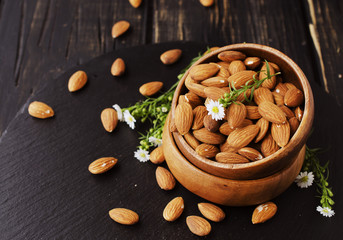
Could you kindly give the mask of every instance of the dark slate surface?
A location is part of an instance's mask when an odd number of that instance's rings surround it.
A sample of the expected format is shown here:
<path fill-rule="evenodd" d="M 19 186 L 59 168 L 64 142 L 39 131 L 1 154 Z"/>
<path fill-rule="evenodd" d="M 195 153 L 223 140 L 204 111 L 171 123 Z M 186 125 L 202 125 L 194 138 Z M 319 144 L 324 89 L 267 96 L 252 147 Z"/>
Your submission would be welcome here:
<path fill-rule="evenodd" d="M 112 134 L 107 133 L 103 128 L 100 121 L 100 111 L 116 103 L 122 106 L 127 106 L 143 98 L 137 92 L 140 85 L 148 81 L 161 80 L 165 82 L 164 91 L 175 82 L 177 74 L 199 51 L 203 51 L 207 45 L 199 43 L 175 42 L 123 49 L 104 55 L 76 68 L 71 69 L 55 80 L 48 81 L 23 106 L 0 139 L 0 239 L 192 239 L 196 238 L 187 228 L 185 221 L 187 215 L 199 215 L 197 205 L 202 199 L 194 195 L 178 184 L 174 190 L 168 192 L 159 189 L 155 180 L 155 165 L 148 163 L 140 163 L 132 156 L 138 144 L 137 133 L 122 122 Z M 310 147 L 331 147 L 321 157 L 322 161 L 330 160 L 330 182 L 333 187 L 336 204 L 334 208 L 336 216 L 330 219 L 322 217 L 314 210 L 319 203 L 314 187 L 304 190 L 299 188 L 294 184 L 283 194 L 273 200 L 279 207 L 276 217 L 262 225 L 251 225 L 251 215 L 254 207 L 224 207 L 227 217 L 222 223 L 212 223 L 212 232 L 206 239 L 339 239 L 342 233 L 342 187 L 340 177 L 342 173 L 342 164 L 340 150 L 343 130 L 339 120 L 343 118 L 342 109 L 317 86 L 313 85 L 316 108 L 314 132 L 309 142 Z M 134 226 L 122 226 L 109 219 L 108 211 L 116 207 L 124 207 L 136 211 L 140 216 L 140 222 Z M 175 196 L 182 196 L 185 201 L 185 212 L 175 223 L 166 222 L 161 215 L 166 204 Z M 27 114 L 27 107 L 30 102 L 35 100 L 43 101 L 52 106 L 56 114 L 55 118 L 44 120 L 34 119 Z M 113 156 L 119 159 L 118 164 L 110 171 L 102 175 L 96 176 L 90 174 L 87 169 L 90 162 L 103 156 Z M 71 74 L 78 69 L 86 70 L 90 80 L 84 89 L 72 94 L 67 91 L 67 82 Z M 168 49 L 177 47 L 183 49 L 183 57 L 176 65 L 165 66 L 159 62 L 159 54 Z M 119 79 L 111 76 L 109 70 L 113 60 L 120 56 L 127 62 L 127 74 Z M 143 130 L 140 124 L 137 129 Z"/>

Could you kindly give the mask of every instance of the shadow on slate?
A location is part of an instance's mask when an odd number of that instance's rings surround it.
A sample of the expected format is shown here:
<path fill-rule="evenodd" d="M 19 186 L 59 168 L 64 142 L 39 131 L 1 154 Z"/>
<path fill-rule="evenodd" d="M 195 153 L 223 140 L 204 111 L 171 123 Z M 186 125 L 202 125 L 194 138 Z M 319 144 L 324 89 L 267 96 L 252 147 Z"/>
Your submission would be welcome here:
<path fill-rule="evenodd" d="M 194 239 L 195 237 L 187 228 L 185 221 L 187 215 L 200 215 L 196 205 L 203 200 L 189 192 L 178 183 L 174 191 L 162 191 L 157 185 L 155 179 L 155 165 L 148 163 L 141 163 L 132 156 L 139 142 L 137 132 L 130 130 L 126 124 L 120 122 L 112 135 L 103 129 L 100 119 L 101 110 L 116 103 L 123 107 L 130 105 L 143 98 L 138 92 L 139 85 L 151 81 L 164 81 L 164 91 L 175 82 L 177 74 L 199 53 L 206 49 L 206 44 L 190 42 L 173 42 L 118 50 L 95 59 L 86 64 L 71 69 L 56 80 L 50 80 L 28 101 L 10 124 L 0 140 L 0 239 Z M 329 151 L 321 155 L 322 160 L 331 160 L 331 174 L 330 179 L 337 203 L 334 207 L 337 215 L 330 219 L 322 217 L 314 210 L 319 202 L 314 187 L 303 190 L 293 185 L 283 194 L 274 200 L 279 207 L 277 215 L 270 221 L 256 226 L 251 224 L 251 215 L 254 207 L 223 207 L 228 217 L 222 223 L 212 223 L 212 232 L 206 239 L 324 239 L 333 239 L 341 234 L 342 218 L 341 211 L 342 185 L 339 177 L 342 173 L 342 167 L 338 146 L 342 145 L 342 125 L 337 123 L 343 119 L 342 109 L 317 86 L 313 86 L 316 109 L 314 126 L 315 130 L 309 142 L 312 147 L 331 147 Z M 108 215 L 108 211 L 116 206 L 132 209 L 140 215 L 140 222 L 134 226 L 123 226 L 112 221 Z M 185 210 L 181 218 L 172 223 L 166 222 L 161 215 L 165 206 L 175 196 L 182 196 L 185 201 Z M 46 120 L 34 119 L 27 114 L 28 104 L 35 100 L 46 102 L 55 110 L 56 117 Z M 88 171 L 88 166 L 93 160 L 105 156 L 113 156 L 119 159 L 118 164 L 108 172 L 100 176 L 91 175 Z M 67 84 L 70 74 L 80 69 L 87 72 L 89 80 L 85 88 L 75 93 L 68 93 Z M 179 48 L 183 50 L 183 55 L 179 62 L 171 66 L 164 66 L 159 59 L 160 53 L 172 48 Z M 115 78 L 110 75 L 111 64 L 118 57 L 123 58 L 127 65 L 127 72 L 123 77 Z M 139 123 L 138 129 L 143 130 Z"/>

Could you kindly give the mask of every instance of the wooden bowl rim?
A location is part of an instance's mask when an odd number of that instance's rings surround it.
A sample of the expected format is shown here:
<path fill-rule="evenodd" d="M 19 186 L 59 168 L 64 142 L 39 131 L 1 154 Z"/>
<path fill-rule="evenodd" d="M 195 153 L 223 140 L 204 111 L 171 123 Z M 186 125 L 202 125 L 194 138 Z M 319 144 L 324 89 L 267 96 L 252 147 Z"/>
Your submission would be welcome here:
<path fill-rule="evenodd" d="M 303 89 L 305 101 L 303 117 L 297 130 L 290 140 L 288 144 L 273 154 L 260 160 L 252 162 L 241 164 L 220 163 L 197 155 L 194 149 L 190 147 L 188 143 L 184 139 L 178 132 L 174 132 L 173 136 L 179 138 L 181 142 L 183 142 L 188 150 L 196 157 L 198 161 L 211 166 L 223 169 L 246 169 L 269 163 L 274 162 L 291 153 L 293 149 L 299 146 L 304 138 L 307 138 L 311 130 L 314 113 L 314 101 L 311 87 L 305 75 L 299 66 L 289 57 L 280 51 L 271 47 L 259 44 L 251 43 L 241 43 L 237 44 L 233 44 L 222 47 L 205 55 L 195 62 L 186 72 L 180 81 L 176 89 L 173 97 L 171 111 L 173 117 L 174 113 L 180 93 L 187 77 L 192 67 L 204 62 L 208 59 L 217 55 L 221 52 L 230 50 L 239 51 L 249 50 L 253 49 L 263 51 L 278 58 L 289 65 L 297 77 Z"/>

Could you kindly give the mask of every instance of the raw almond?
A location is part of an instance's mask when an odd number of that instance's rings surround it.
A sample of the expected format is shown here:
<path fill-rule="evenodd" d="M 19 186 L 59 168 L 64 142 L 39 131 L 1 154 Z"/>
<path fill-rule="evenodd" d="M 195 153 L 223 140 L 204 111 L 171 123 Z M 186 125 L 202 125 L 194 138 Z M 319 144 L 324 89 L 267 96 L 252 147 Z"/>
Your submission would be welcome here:
<path fill-rule="evenodd" d="M 181 103 L 183 104 L 178 104 L 175 110 L 175 124 L 179 133 L 182 135 L 186 134 L 190 129 L 192 125 L 193 121 L 193 111 L 191 105 L 187 103 Z"/>
<path fill-rule="evenodd" d="M 70 78 L 68 84 L 68 88 L 69 92 L 74 92 L 81 89 L 87 82 L 87 74 L 83 71 L 76 71 Z"/>
<path fill-rule="evenodd" d="M 246 106 L 247 115 L 245 116 L 249 119 L 250 119 L 254 120 L 259 119 L 261 118 L 261 114 L 259 113 L 258 108 L 257 106 Z"/>
<path fill-rule="evenodd" d="M 163 87 L 163 83 L 159 81 L 154 81 L 152 82 L 151 82 L 144 84 L 139 88 L 139 92 L 144 96 L 151 96 L 155 94 Z"/>
<path fill-rule="evenodd" d="M 278 83 L 275 88 L 275 92 L 283 96 L 285 96 L 285 95 L 288 90 L 287 86 L 283 83 Z"/>
<path fill-rule="evenodd" d="M 294 84 L 287 82 L 283 84 L 287 87 L 288 90 L 291 89 L 295 88 L 296 90 L 296 86 Z"/>
<path fill-rule="evenodd" d="M 88 168 L 89 172 L 90 172 L 93 174 L 100 174 L 106 172 L 115 166 L 118 160 L 116 158 L 110 157 L 104 157 L 96 160 L 91 163 Z"/>
<path fill-rule="evenodd" d="M 219 131 L 221 134 L 229 136 L 228 135 L 235 130 L 235 128 L 231 128 L 228 123 L 229 122 L 225 122 L 220 126 Z"/>
<path fill-rule="evenodd" d="M 183 212 L 184 208 L 184 201 L 182 197 L 176 197 L 168 203 L 164 209 L 163 213 L 163 217 L 166 221 L 170 221 L 170 222 L 174 221 L 180 217 Z"/>
<path fill-rule="evenodd" d="M 272 92 L 267 88 L 263 87 L 260 87 L 253 91 L 254 99 L 255 102 L 258 106 L 261 102 L 266 101 L 268 101 L 272 103 L 274 103 L 274 100 Z"/>
<path fill-rule="evenodd" d="M 28 108 L 28 111 L 30 115 L 37 118 L 44 119 L 49 118 L 54 116 L 54 112 L 52 108 L 46 104 L 42 102 L 36 101 L 32 102 L 31 102 Z"/>
<path fill-rule="evenodd" d="M 244 61 L 244 63 L 247 68 L 252 70 L 256 68 L 260 65 L 261 61 L 259 57 L 247 57 Z"/>
<path fill-rule="evenodd" d="M 189 73 L 191 77 L 194 81 L 200 81 L 204 80 L 213 76 L 219 71 L 219 67 L 217 65 L 211 64 L 200 64 L 191 68 L 190 72 Z"/>
<path fill-rule="evenodd" d="M 209 203 L 199 203 L 198 206 L 199 211 L 201 212 L 203 216 L 210 220 L 214 222 L 218 222 L 222 221 L 225 217 L 225 214 L 223 210 L 219 207 L 213 204 Z"/>
<path fill-rule="evenodd" d="M 124 20 L 120 21 L 119 21 L 114 24 L 112 28 L 112 37 L 115 38 L 116 38 L 123 34 L 129 29 L 130 25 L 131 24 L 127 21 Z"/>
<path fill-rule="evenodd" d="M 291 135 L 293 135 L 296 131 L 298 128 L 300 124 L 299 120 L 295 117 L 291 118 L 289 120 Z"/>
<path fill-rule="evenodd" d="M 263 140 L 261 146 L 261 151 L 264 157 L 267 157 L 271 155 L 280 149 L 279 148 L 279 147 L 271 135 L 272 134 L 267 134 L 265 138 Z"/>
<path fill-rule="evenodd" d="M 247 111 L 245 105 L 240 102 L 233 102 L 228 109 L 227 118 L 228 124 L 231 128 L 235 128 L 240 126 L 243 122 L 247 115 Z"/>
<path fill-rule="evenodd" d="M 277 72 L 279 72 L 281 70 L 280 67 L 276 64 L 272 62 L 268 62 L 271 67 L 273 67 L 273 69 Z"/>
<path fill-rule="evenodd" d="M 279 107 L 272 103 L 267 101 L 264 102 L 263 102 L 258 106 L 258 110 L 262 117 L 271 122 L 280 124 L 285 122 L 286 120 L 286 116 L 285 114 Z"/>
<path fill-rule="evenodd" d="M 228 80 L 231 85 L 237 89 L 239 89 L 243 86 L 248 82 L 249 82 L 253 80 L 253 76 L 257 73 L 255 71 L 249 70 L 243 70 L 245 71 L 241 71 L 234 74 L 229 77 Z"/>
<path fill-rule="evenodd" d="M 225 96 L 223 95 L 227 92 L 221 88 L 215 87 L 206 87 L 204 90 L 204 92 L 207 98 L 209 98 L 215 101 L 216 101 L 221 98 Z"/>
<path fill-rule="evenodd" d="M 204 125 L 204 117 L 208 115 L 208 112 L 205 106 L 197 106 L 193 111 L 193 123 L 192 128 L 193 130 L 197 130 L 203 127 Z"/>
<path fill-rule="evenodd" d="M 129 3 L 133 6 L 131 7 L 137 8 L 141 5 L 142 1 L 143 0 L 129 0 Z"/>
<path fill-rule="evenodd" d="M 283 111 L 288 119 L 289 119 L 295 116 L 292 110 L 290 110 L 287 106 L 283 105 L 279 105 L 278 107 Z"/>
<path fill-rule="evenodd" d="M 188 102 L 192 107 L 193 108 L 197 107 L 197 106 L 202 104 L 203 102 L 203 100 L 197 95 L 194 93 L 190 92 L 185 94 L 185 98 L 186 102 Z"/>
<path fill-rule="evenodd" d="M 262 87 L 265 87 L 269 89 L 273 89 L 275 87 L 276 83 L 276 78 L 277 77 L 273 76 L 272 77 L 265 79 L 262 84 Z M 267 77 L 267 64 L 264 64 L 261 69 L 260 71 L 259 78 L 261 80 Z M 269 66 L 269 71 L 270 75 L 274 75 L 275 73 L 275 72 L 274 68 L 270 65 Z"/>
<path fill-rule="evenodd" d="M 208 235 L 211 231 L 211 226 L 209 222 L 203 218 L 198 216 L 188 216 L 186 219 L 186 223 L 190 231 L 194 234 L 198 236 L 204 236 Z"/>
<path fill-rule="evenodd" d="M 178 49 L 171 49 L 173 50 L 169 50 L 161 54 L 160 59 L 161 60 L 163 64 L 168 65 L 172 64 L 178 61 L 180 58 L 182 54 L 182 50 Z"/>
<path fill-rule="evenodd" d="M 178 104 L 187 103 L 187 101 L 185 97 L 185 95 L 180 95 L 178 99 Z"/>
<path fill-rule="evenodd" d="M 245 147 L 238 150 L 238 152 L 239 154 L 252 161 L 254 161 L 261 160 L 263 157 L 261 153 L 255 149 L 250 147 Z"/>
<path fill-rule="evenodd" d="M 304 112 L 303 111 L 301 108 L 301 106 L 300 108 L 299 106 L 295 108 L 294 111 L 295 116 L 299 121 L 300 123 L 303 117 Z"/>
<path fill-rule="evenodd" d="M 171 173 L 166 168 L 158 166 L 156 170 L 156 180 L 160 188 L 164 190 L 171 190 L 175 187 L 176 181 L 175 183 L 175 179 Z"/>
<path fill-rule="evenodd" d="M 246 90 L 247 91 L 241 93 L 237 98 L 236 101 L 243 102 L 247 101 L 246 100 L 246 99 L 250 99 L 251 93 L 251 89 L 250 89 Z"/>
<path fill-rule="evenodd" d="M 272 123 L 271 128 L 271 133 L 273 138 L 277 144 L 281 147 L 282 147 L 286 146 L 289 141 L 290 137 L 290 126 L 287 120 L 285 123 L 281 124 Z"/>
<path fill-rule="evenodd" d="M 150 154 L 150 161 L 155 164 L 160 164 L 165 161 L 165 156 L 164 158 L 163 150 L 162 146 L 159 146 L 155 148 Z"/>
<path fill-rule="evenodd" d="M 300 105 L 304 102 L 304 96 L 301 90 L 300 90 L 296 88 L 290 88 L 286 93 L 284 97 L 284 101 L 285 105 L 289 106 L 290 107 L 296 107 Z"/>
<path fill-rule="evenodd" d="M 250 125 L 243 128 L 240 128 L 233 131 L 228 137 L 227 141 L 231 147 L 236 148 L 241 148 L 246 146 L 247 145 L 255 138 L 259 131 L 259 127 L 255 125 Z"/>
<path fill-rule="evenodd" d="M 228 152 L 237 153 L 238 149 L 239 148 L 234 148 L 229 145 L 228 142 L 224 142 L 224 143 L 220 145 L 220 151 L 223 152 Z"/>
<path fill-rule="evenodd" d="M 185 85 L 190 92 L 192 92 L 201 97 L 206 98 L 206 96 L 204 92 L 204 90 L 206 87 L 200 84 L 195 83 L 195 82 L 188 74 L 187 78 L 186 76 Z"/>
<path fill-rule="evenodd" d="M 235 60 L 243 60 L 247 57 L 246 56 L 244 53 L 237 51 L 224 51 L 220 53 L 219 52 L 218 57 L 219 59 L 226 62 L 231 62 Z"/>
<path fill-rule="evenodd" d="M 201 4 L 205 7 L 209 7 L 213 5 L 214 4 L 214 0 L 199 0 Z"/>
<path fill-rule="evenodd" d="M 276 104 L 276 105 L 280 106 L 278 105 L 284 105 L 284 97 L 280 94 L 276 92 L 272 92 L 273 97 Z"/>
<path fill-rule="evenodd" d="M 135 212 L 131 210 L 124 208 L 116 208 L 109 211 L 109 216 L 115 221 L 121 224 L 128 225 L 132 225 L 138 222 L 139 220 L 139 215 Z"/>
<path fill-rule="evenodd" d="M 193 131 L 193 134 L 196 139 L 204 143 L 212 144 L 215 145 L 223 143 L 225 140 L 225 136 L 219 133 L 213 133 L 204 128 L 201 129 Z"/>
<path fill-rule="evenodd" d="M 269 126 L 269 121 L 265 120 L 267 119 L 261 118 L 256 122 L 257 127 L 258 125 L 260 130 L 255 140 L 255 144 L 256 143 L 263 139 L 265 136 L 268 130 Z"/>
<path fill-rule="evenodd" d="M 116 128 L 118 121 L 118 116 L 116 111 L 112 108 L 105 108 L 101 113 L 101 121 L 104 128 L 107 132 L 111 132 Z"/>
<path fill-rule="evenodd" d="M 122 76 L 124 74 L 125 70 L 125 63 L 123 59 L 119 58 L 117 58 L 113 63 L 111 67 L 111 74 L 114 76 Z"/>
<path fill-rule="evenodd" d="M 232 75 L 238 72 L 246 70 L 246 66 L 244 64 L 241 60 L 235 60 L 231 62 L 229 66 L 229 71 L 231 75 Z"/>
<path fill-rule="evenodd" d="M 202 54 L 205 55 L 214 51 L 220 48 L 221 47 L 214 46 L 216 47 L 212 47 L 207 50 Z M 210 0 L 213 1 L 215 0 Z"/>
<path fill-rule="evenodd" d="M 188 133 L 184 135 L 184 137 L 187 143 L 195 150 L 200 144 L 198 140 L 190 133 L 188 131 Z"/>
<path fill-rule="evenodd" d="M 225 79 L 229 79 L 227 78 L 230 77 L 230 73 L 228 67 L 229 67 L 229 63 L 225 62 L 219 62 L 215 64 L 219 65 L 220 70 L 219 71 L 216 76 L 221 77 Z"/>
<path fill-rule="evenodd" d="M 252 216 L 252 223 L 255 224 L 262 223 L 268 220 L 274 216 L 276 214 L 277 210 L 277 206 L 272 202 L 266 202 L 268 203 L 261 204 L 255 208 L 255 209 Z"/>
<path fill-rule="evenodd" d="M 229 84 L 227 80 L 222 77 L 220 77 L 216 76 L 216 77 L 209 78 L 201 82 L 202 85 L 209 87 L 216 87 L 220 88 L 228 86 L 228 84 Z"/>
<path fill-rule="evenodd" d="M 238 164 L 249 163 L 249 160 L 242 156 L 238 154 L 230 152 L 219 152 L 215 157 L 216 161 L 223 163 Z"/>
<path fill-rule="evenodd" d="M 209 144 L 200 144 L 195 150 L 197 154 L 201 156 L 206 158 L 210 158 L 215 157 L 215 156 L 219 151 L 219 150 L 216 146 Z"/>
<path fill-rule="evenodd" d="M 216 121 L 218 120 L 213 119 L 211 115 L 206 115 L 204 118 L 204 126 L 208 131 L 213 132 L 217 132 L 221 124 L 221 121 Z"/>

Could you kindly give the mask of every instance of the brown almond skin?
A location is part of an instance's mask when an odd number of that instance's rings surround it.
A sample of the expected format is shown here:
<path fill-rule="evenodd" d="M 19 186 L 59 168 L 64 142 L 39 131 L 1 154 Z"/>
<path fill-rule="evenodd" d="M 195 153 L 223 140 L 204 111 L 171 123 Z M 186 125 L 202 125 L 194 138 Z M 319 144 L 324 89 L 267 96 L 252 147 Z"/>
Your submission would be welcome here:
<path fill-rule="evenodd" d="M 120 36 L 126 32 L 129 28 L 130 27 L 130 23 L 128 21 L 122 20 L 123 21 L 119 21 L 114 24 L 112 28 L 112 37 L 115 38 L 119 37 Z"/>
<path fill-rule="evenodd" d="M 198 208 L 202 215 L 208 219 L 214 222 L 221 222 L 225 217 L 226 216 L 223 210 L 219 207 L 213 204 L 209 203 L 198 203 Z"/>
<path fill-rule="evenodd" d="M 291 136 L 294 135 L 294 134 L 298 128 L 300 124 L 299 120 L 295 117 L 291 118 L 289 120 L 291 135 Z"/>
<path fill-rule="evenodd" d="M 142 1 L 143 0 L 129 0 L 129 4 L 130 3 L 132 7 L 137 8 L 141 5 Z"/>
<path fill-rule="evenodd" d="M 208 115 L 208 111 L 207 111 L 205 106 L 197 106 L 193 111 L 193 121 L 192 128 L 193 130 L 197 130 L 203 127 L 204 125 L 204 117 Z"/>
<path fill-rule="evenodd" d="M 101 113 L 101 121 L 104 128 L 107 132 L 114 132 L 112 131 L 116 128 L 118 121 L 118 116 L 116 111 L 112 108 L 105 108 Z"/>
<path fill-rule="evenodd" d="M 158 184 L 161 189 L 166 190 L 170 190 L 174 189 L 175 185 L 176 184 L 175 179 L 171 173 L 166 168 L 158 166 L 156 170 L 156 179 Z"/>
<path fill-rule="evenodd" d="M 276 64 L 272 62 L 268 62 L 271 67 L 274 67 L 272 68 L 276 71 L 274 72 L 278 72 L 281 71 L 280 67 Z"/>
<path fill-rule="evenodd" d="M 88 168 L 89 172 L 90 172 L 93 174 L 100 174 L 106 172 L 115 166 L 118 160 L 116 158 L 110 157 L 104 157 L 96 160 L 91 163 Z"/>
<path fill-rule="evenodd" d="M 168 203 L 164 209 L 163 214 L 163 218 L 167 221 L 172 222 L 179 218 L 183 212 L 184 208 L 184 201 L 182 197 L 176 197 Z"/>
<path fill-rule="evenodd" d="M 268 88 L 260 87 L 253 92 L 254 98 L 255 103 L 258 105 L 262 102 L 264 101 L 268 101 L 272 103 L 274 103 L 274 98 L 272 93 Z"/>
<path fill-rule="evenodd" d="M 252 70 L 256 68 L 260 65 L 261 61 L 262 60 L 258 57 L 247 57 L 244 61 L 245 66 L 249 69 Z"/>
<path fill-rule="evenodd" d="M 219 162 L 223 163 L 238 164 L 249 163 L 249 160 L 246 158 L 238 154 L 230 152 L 219 152 L 215 157 L 216 161 Z"/>
<path fill-rule="evenodd" d="M 276 83 L 276 77 L 274 76 L 269 79 L 264 80 L 261 86 L 269 89 L 273 89 L 275 87 Z M 259 75 L 259 79 L 261 80 L 266 77 L 267 77 L 267 66 L 268 65 L 264 64 L 261 69 L 261 71 Z M 269 64 L 269 69 L 270 75 L 276 74 L 275 73 L 275 71 L 273 67 Z"/>
<path fill-rule="evenodd" d="M 185 95 L 180 95 L 178 99 L 178 104 L 187 103 L 187 101 L 185 97 Z"/>
<path fill-rule="evenodd" d="M 218 63 L 214 63 L 212 64 L 217 64 L 219 67 L 220 68 L 219 71 L 216 76 L 219 77 L 221 77 L 225 79 L 229 79 L 227 78 L 231 75 L 228 68 L 229 67 L 229 63 L 225 62 L 216 62 Z"/>
<path fill-rule="evenodd" d="M 217 132 L 221 124 L 221 121 L 216 121 L 218 120 L 213 119 L 211 115 L 206 115 L 204 118 L 204 126 L 208 131 L 213 132 Z"/>
<path fill-rule="evenodd" d="M 74 92 L 79 90 L 84 87 L 84 86 L 87 82 L 87 74 L 83 71 L 76 71 L 70 78 L 68 84 L 68 88 L 69 92 Z"/>
<path fill-rule="evenodd" d="M 295 88 L 296 90 L 296 86 L 293 84 L 289 82 L 287 82 L 283 84 L 287 87 L 288 90 L 291 89 Z"/>
<path fill-rule="evenodd" d="M 248 82 L 253 80 L 253 76 L 257 73 L 255 71 L 249 70 L 243 70 L 245 71 L 241 71 L 234 74 L 229 77 L 228 80 L 231 84 L 233 86 L 237 89 L 239 89 L 243 86 Z"/>
<path fill-rule="evenodd" d="M 215 76 L 217 77 L 212 77 L 202 81 L 201 84 L 208 87 L 219 87 L 217 88 L 227 87 L 229 83 L 227 80 L 222 77 L 221 77 Z"/>
<path fill-rule="evenodd" d="M 282 105 L 278 105 L 278 106 L 285 114 L 288 119 L 289 119 L 295 116 L 292 110 L 287 107 L 288 106 Z"/>
<path fill-rule="evenodd" d="M 258 125 L 260 130 L 255 140 L 255 144 L 256 143 L 263 139 L 267 133 L 269 126 L 269 121 L 265 120 L 267 119 L 261 118 L 256 122 L 257 127 Z"/>
<path fill-rule="evenodd" d="M 221 134 L 229 136 L 228 135 L 235 130 L 235 128 L 231 128 L 228 123 L 229 122 L 225 122 L 220 126 L 219 131 Z"/>
<path fill-rule="evenodd" d="M 186 219 L 186 223 L 190 231 L 194 234 L 198 236 L 204 236 L 208 235 L 211 231 L 211 226 L 209 222 L 203 218 L 198 216 L 188 216 Z"/>
<path fill-rule="evenodd" d="M 247 101 L 246 100 L 246 97 L 249 99 L 251 95 L 251 89 L 249 89 L 245 91 L 245 93 L 243 92 L 238 96 L 236 101 L 243 102 Z"/>
<path fill-rule="evenodd" d="M 216 101 L 221 98 L 225 96 L 223 95 L 227 92 L 221 88 L 213 87 L 206 87 L 204 90 L 204 92 L 207 98 L 211 99 L 215 101 Z"/>
<path fill-rule="evenodd" d="M 273 97 L 276 104 L 276 105 L 281 106 L 279 105 L 284 105 L 284 96 L 283 96 L 280 94 L 276 92 L 272 92 Z"/>
<path fill-rule="evenodd" d="M 122 76 L 125 72 L 125 63 L 123 59 L 121 58 L 117 58 L 113 63 L 111 67 L 111 74 L 114 76 L 118 76 L 116 77 Z"/>
<path fill-rule="evenodd" d="M 229 66 L 229 71 L 231 75 L 232 75 L 238 72 L 246 70 L 246 66 L 244 64 L 241 60 L 235 60 L 231 62 Z"/>
<path fill-rule="evenodd" d="M 204 80 L 213 76 L 219 71 L 219 67 L 217 65 L 211 64 L 200 64 L 191 68 L 189 73 L 191 77 L 194 81 L 200 81 Z"/>
<path fill-rule="evenodd" d="M 295 108 L 294 111 L 295 116 L 299 121 L 300 123 L 302 119 L 304 113 L 301 107 L 300 108 L 299 106 Z"/>
<path fill-rule="evenodd" d="M 282 147 L 286 146 L 289 141 L 290 137 L 290 126 L 287 120 L 284 124 L 280 124 L 272 123 L 271 128 L 271 133 L 273 138 L 277 144 L 281 147 Z"/>
<path fill-rule="evenodd" d="M 213 5 L 214 4 L 214 0 L 199 0 L 201 4 L 205 7 L 209 7 Z"/>
<path fill-rule="evenodd" d="M 225 140 L 225 136 L 219 133 L 213 133 L 209 131 L 205 128 L 201 128 L 203 129 L 195 130 L 194 129 L 193 134 L 196 139 L 204 143 L 212 144 L 215 145 L 223 143 Z"/>
<path fill-rule="evenodd" d="M 296 107 L 300 105 L 304 102 L 304 96 L 301 90 L 300 90 L 296 88 L 292 88 L 287 91 L 284 97 L 284 102 L 286 106 L 292 107 Z"/>
<path fill-rule="evenodd" d="M 163 64 L 168 65 L 172 64 L 178 61 L 180 58 L 182 54 L 182 50 L 178 49 L 171 49 L 161 54 L 160 59 Z"/>
<path fill-rule="evenodd" d="M 184 135 L 184 137 L 187 143 L 195 150 L 200 144 L 200 143 L 192 134 L 188 132 L 188 133 Z"/>
<path fill-rule="evenodd" d="M 270 133 L 266 135 L 266 136 L 263 140 L 261 146 L 261 151 L 264 157 L 267 157 L 271 155 L 280 149 L 279 148 L 279 147 L 273 138 Z"/>
<path fill-rule="evenodd" d="M 185 83 L 186 88 L 191 92 L 201 97 L 206 98 L 206 96 L 204 92 L 204 90 L 206 87 L 200 84 L 196 83 L 197 82 L 193 80 L 189 74 L 186 78 Z"/>
<path fill-rule="evenodd" d="M 228 142 L 226 142 L 220 145 L 220 151 L 223 152 L 228 152 L 237 153 L 238 149 L 239 148 L 234 148 L 229 145 Z"/>
<path fill-rule="evenodd" d="M 270 219 L 276 214 L 277 210 L 277 206 L 272 202 L 266 202 L 268 203 L 261 204 L 255 208 L 255 209 L 252 216 L 252 223 L 255 224 L 262 223 Z"/>
<path fill-rule="evenodd" d="M 287 86 L 283 83 L 278 83 L 275 88 L 275 92 L 283 96 L 285 96 L 285 95 L 288 90 Z"/>
<path fill-rule="evenodd" d="M 28 111 L 30 115 L 36 118 L 44 119 L 49 118 L 54 116 L 54 112 L 52 108 L 48 105 L 42 102 L 36 101 L 32 102 L 31 102 L 28 108 Z"/>
<path fill-rule="evenodd" d="M 219 154 L 219 150 L 216 146 L 209 144 L 200 144 L 195 150 L 197 154 L 203 157 L 207 158 L 211 158 L 215 157 L 218 152 Z"/>
<path fill-rule="evenodd" d="M 240 102 L 234 102 L 229 106 L 227 116 L 228 124 L 231 128 L 235 128 L 240 126 L 243 122 L 247 115 L 247 111 L 245 105 Z"/>
<path fill-rule="evenodd" d="M 112 219 L 118 223 L 125 225 L 132 225 L 138 222 L 139 220 L 139 215 L 135 212 L 131 210 L 123 208 L 116 208 L 109 211 L 109 214 Z"/>
<path fill-rule="evenodd" d="M 193 121 L 193 111 L 191 105 L 187 103 L 181 103 L 183 104 L 178 104 L 175 110 L 175 124 L 179 133 L 182 135 L 186 134 L 190 129 L 192 125 Z"/>
<path fill-rule="evenodd" d="M 150 154 L 150 161 L 155 164 L 160 164 L 164 162 L 165 160 L 165 159 L 162 146 L 158 146 L 160 147 L 156 147 Z"/>
<path fill-rule="evenodd" d="M 158 81 L 154 81 L 152 82 L 146 83 L 142 85 L 139 89 L 139 92 L 144 96 L 151 96 L 155 94 L 159 91 L 160 91 L 163 86 L 163 82 Z"/>
<path fill-rule="evenodd" d="M 185 94 L 185 98 L 186 102 L 187 102 L 191 105 L 193 109 L 198 106 L 204 103 L 203 102 L 203 101 L 199 96 L 194 93 L 190 92 L 189 92 Z"/>
<path fill-rule="evenodd" d="M 250 147 L 245 147 L 240 149 L 239 148 L 238 153 L 251 161 L 257 161 L 262 159 L 263 157 L 261 153 L 255 149 Z"/>
<path fill-rule="evenodd" d="M 281 124 L 281 123 L 285 123 L 286 119 L 286 115 L 285 114 L 279 107 L 272 103 L 265 101 L 266 102 L 262 102 L 258 107 L 258 110 L 262 117 L 271 122 Z"/>
<path fill-rule="evenodd" d="M 231 147 L 236 148 L 241 148 L 246 146 L 247 145 L 255 138 L 259 131 L 259 127 L 255 125 L 248 125 L 250 126 L 245 126 L 247 127 L 237 129 L 230 134 L 227 139 L 227 141 Z"/>
<path fill-rule="evenodd" d="M 247 57 L 246 56 L 244 53 L 237 51 L 224 51 L 220 53 L 219 52 L 218 57 L 219 59 L 226 62 L 231 62 L 235 60 L 243 60 Z"/>
<path fill-rule="evenodd" d="M 259 113 L 258 108 L 257 106 L 246 106 L 247 114 L 246 118 L 247 117 L 249 119 L 250 119 L 254 120 L 259 119 L 261 118 L 261 114 Z"/>

